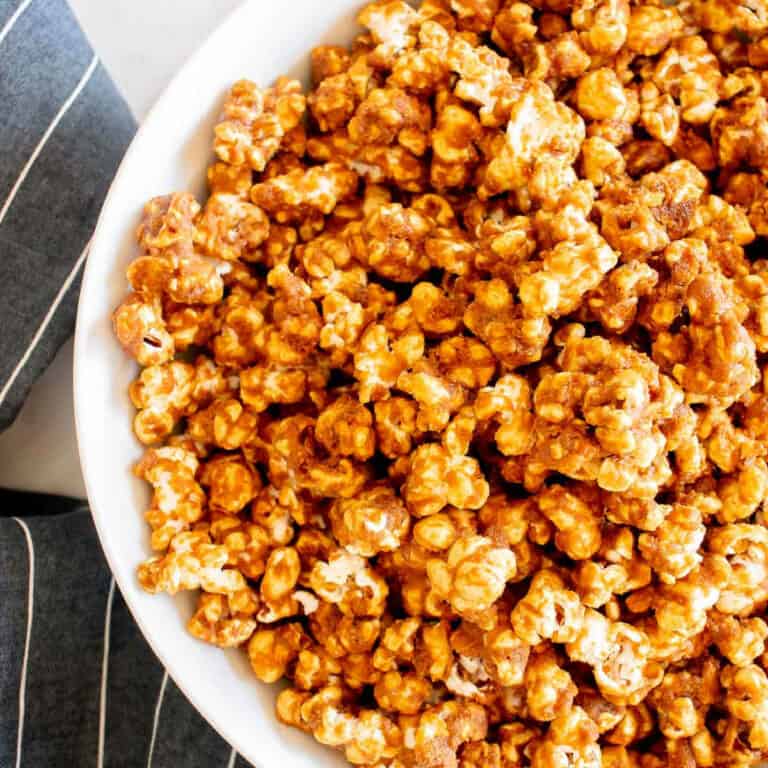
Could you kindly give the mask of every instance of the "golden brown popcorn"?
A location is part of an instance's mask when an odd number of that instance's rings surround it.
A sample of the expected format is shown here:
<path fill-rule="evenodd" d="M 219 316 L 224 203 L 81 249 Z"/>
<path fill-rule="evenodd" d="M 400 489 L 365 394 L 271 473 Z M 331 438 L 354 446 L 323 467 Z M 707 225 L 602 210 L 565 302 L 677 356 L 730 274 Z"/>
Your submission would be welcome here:
<path fill-rule="evenodd" d="M 515 303 L 507 285 L 502 280 L 494 279 L 477 285 L 474 300 L 467 309 L 464 315 L 464 322 L 468 329 L 488 345 L 501 364 L 510 369 L 540 360 L 544 348 L 549 338 L 551 327 L 545 315 L 527 315 L 522 306 Z"/>
<path fill-rule="evenodd" d="M 347 551 L 366 557 L 371 557 L 383 551 L 391 551 L 399 548 L 407 534 L 409 525 L 409 516 L 404 504 L 387 485 L 379 485 L 363 491 L 352 499 L 336 499 L 328 513 L 335 538 Z"/>
<path fill-rule="evenodd" d="M 754 611 L 756 606 L 768 598 L 768 583 L 765 579 L 768 572 L 768 532 L 763 526 L 745 523 L 733 523 L 716 528 L 709 533 L 707 543 L 709 551 L 725 557 L 730 565 L 729 573 L 725 583 L 715 596 L 717 608 L 720 612 L 740 616 L 750 616 Z"/>
<path fill-rule="evenodd" d="M 239 368 L 255 362 L 262 353 L 266 333 L 262 302 L 259 297 L 241 289 L 234 289 L 220 307 L 220 329 L 213 339 L 212 345 L 216 362 L 220 365 Z"/>
<path fill-rule="evenodd" d="M 172 337 L 176 351 L 181 352 L 185 351 L 192 347 L 206 347 L 217 330 L 218 323 L 214 307 L 210 305 L 200 305 L 196 306 L 180 305 L 170 302 L 166 302 L 164 307 L 165 325 L 168 332 Z"/>
<path fill-rule="evenodd" d="M 571 487 L 559 485 L 551 485 L 536 496 L 536 502 L 541 513 L 554 524 L 556 531 L 554 539 L 555 545 L 573 560 L 587 560 L 599 550 L 601 543 L 602 516 L 599 511 L 600 507 L 599 493 L 585 485 Z"/>
<path fill-rule="evenodd" d="M 246 589 L 239 593 L 227 596 L 202 592 L 198 600 L 197 609 L 187 625 L 188 631 L 199 639 L 224 648 L 240 646 L 249 639 L 256 629 L 257 623 L 252 616 L 257 604 L 254 596 L 248 596 L 250 590 Z"/>
<path fill-rule="evenodd" d="M 240 259 L 251 261 L 259 260 L 257 248 L 269 237 L 269 221 L 265 213 L 258 207 L 233 194 L 215 193 L 208 199 L 196 224 L 195 241 L 207 255 L 229 261 Z"/>
<path fill-rule="evenodd" d="M 297 168 L 283 175 L 274 177 L 251 188 L 251 198 L 254 203 L 269 213 L 277 222 L 300 221 L 313 214 L 330 214 L 338 203 L 351 196 L 357 188 L 358 177 L 356 173 L 334 162 L 305 169 Z"/>
<path fill-rule="evenodd" d="M 374 272 L 389 279 L 405 282 L 413 282 L 430 268 L 430 262 L 425 249 L 425 239 L 433 227 L 428 219 L 413 209 L 395 203 L 382 206 L 372 211 L 363 224 L 361 235 L 364 248 L 364 257 L 367 264 Z"/>
<path fill-rule="evenodd" d="M 370 90 L 347 125 L 350 138 L 354 143 L 384 145 L 396 142 L 416 155 L 422 155 L 426 150 L 431 122 L 431 110 L 417 98 L 398 88 L 378 88 Z"/>
<path fill-rule="evenodd" d="M 710 129 L 718 162 L 723 168 L 736 169 L 742 166 L 764 169 L 768 161 L 768 148 L 766 130 L 766 116 L 768 112 L 768 104 L 764 98 L 741 97 L 734 100 L 730 106 L 723 106 L 716 109 L 710 124 Z"/>
<path fill-rule="evenodd" d="M 337 72 L 330 70 L 329 74 L 324 73 L 315 90 L 310 93 L 307 100 L 307 104 L 321 131 L 333 131 L 344 125 L 354 113 L 358 100 L 358 90 L 346 65 Z M 344 50 L 344 54 L 348 59 L 348 54 Z"/>
<path fill-rule="evenodd" d="M 428 681 L 414 673 L 402 674 L 396 671 L 391 671 L 383 674 L 374 687 L 374 695 L 377 703 L 385 710 L 411 715 L 418 713 L 431 692 L 431 685 Z"/>
<path fill-rule="evenodd" d="M 650 659 L 651 653 L 651 644 L 645 632 L 631 625 L 621 622 L 612 622 L 607 631 L 607 655 L 594 668 L 595 680 L 603 696 L 611 702 L 619 704 L 637 704 L 660 682 L 664 673 L 662 665 Z"/>
<path fill-rule="evenodd" d="M 465 455 L 452 453 L 442 445 L 435 443 L 427 443 L 416 448 L 411 455 L 409 469 L 403 493 L 409 512 L 416 517 L 422 517 L 440 512 L 448 504 L 463 509 L 478 509 L 485 503 L 489 492 L 489 486 L 476 459 Z"/>
<path fill-rule="evenodd" d="M 354 356 L 354 375 L 360 385 L 359 398 L 362 403 L 387 399 L 399 376 L 408 366 L 421 358 L 424 350 L 424 338 L 417 326 L 407 327 L 400 334 L 391 332 L 381 323 L 372 323 L 365 330 Z"/>
<path fill-rule="evenodd" d="M 525 671 L 524 685 L 529 716 L 540 721 L 552 721 L 571 710 L 578 690 L 568 672 L 558 663 L 557 656 L 552 648 L 545 648 L 531 656 Z"/>
<path fill-rule="evenodd" d="M 228 558 L 227 550 L 223 546 L 212 544 L 208 532 L 204 529 L 178 533 L 171 541 L 166 555 L 150 558 L 138 567 L 138 581 L 146 591 L 154 593 L 163 591 L 173 595 L 182 590 L 192 590 L 200 588 L 209 593 L 229 595 L 246 588 L 245 580 L 239 571 L 225 568 Z"/>
<path fill-rule="evenodd" d="M 701 513 L 696 507 L 684 504 L 675 504 L 670 512 L 652 533 L 643 533 L 638 538 L 638 547 L 643 557 L 663 582 L 672 582 L 687 575 L 701 562 L 700 548 L 706 533 L 706 528 L 701 518 Z"/>
<path fill-rule="evenodd" d="M 683 34 L 684 28 L 684 22 L 677 8 L 673 6 L 669 7 L 646 5 L 632 7 L 629 20 L 626 45 L 632 51 L 643 56 L 653 56 L 662 52 L 674 40 Z"/>
<path fill-rule="evenodd" d="M 270 683 L 275 682 L 285 675 L 288 666 L 298 655 L 301 649 L 307 646 L 311 642 L 297 622 L 289 622 L 274 628 L 260 628 L 251 637 L 248 646 L 248 654 L 251 666 L 256 676 L 264 682 Z"/>
<path fill-rule="evenodd" d="M 273 544 L 268 531 L 261 525 L 244 521 L 240 516 L 221 515 L 212 521 L 210 528 L 210 535 L 214 542 L 225 547 L 228 554 L 227 563 L 235 568 L 248 578 L 255 580 L 262 576 L 266 567 L 267 559 Z"/>
<path fill-rule="evenodd" d="M 238 400 L 231 397 L 224 397 L 216 400 L 208 407 L 190 416 L 187 422 L 187 432 L 193 439 L 203 443 L 211 443 L 226 450 L 236 450 L 249 440 L 255 431 L 258 423 L 258 417 Z"/>
<path fill-rule="evenodd" d="M 461 36 L 449 37 L 445 31 L 432 22 L 427 22 L 421 27 L 420 40 L 425 47 L 434 48 L 443 56 L 448 65 L 459 77 L 453 92 L 462 100 L 479 106 L 479 121 L 485 126 L 498 127 L 506 122 L 516 99 L 519 95 L 521 83 L 514 80 L 511 75 L 508 61 L 486 46 L 474 46 Z"/>
<path fill-rule="evenodd" d="M 344 615 L 359 616 L 380 616 L 384 611 L 388 590 L 386 581 L 370 567 L 365 558 L 339 549 L 331 554 L 327 562 L 319 561 L 315 564 L 310 574 L 310 585 L 317 595 L 322 599 L 337 605 Z"/>
<path fill-rule="evenodd" d="M 431 134 L 433 153 L 430 169 L 430 181 L 433 187 L 439 190 L 466 186 L 470 180 L 473 169 L 479 158 L 479 153 L 476 145 L 481 136 L 482 130 L 480 123 L 470 110 L 446 100 L 445 106 L 438 110 L 434 128 Z"/>
<path fill-rule="evenodd" d="M 558 359 L 564 372 L 548 374 L 539 383 L 534 399 L 536 414 L 534 450 L 529 460 L 531 470 L 538 471 L 552 469 L 576 479 L 596 479 L 600 488 L 620 493 L 634 487 L 634 495 L 644 495 L 654 489 L 670 474 L 664 451 L 665 439 L 659 428 L 658 421 L 672 416 L 673 408 L 682 402 L 684 394 L 660 373 L 650 358 L 618 343 L 595 337 L 582 339 L 577 337 L 566 343 Z M 578 402 L 585 422 L 595 428 L 593 446 L 585 433 L 580 434 L 581 456 L 574 456 L 560 448 L 563 433 L 571 439 L 567 425 Z"/>
<path fill-rule="evenodd" d="M 738 720 L 743 722 L 748 729 L 747 739 L 751 747 L 761 750 L 768 748 L 768 677 L 762 668 L 752 664 L 744 667 L 727 666 L 722 672 L 720 680 L 725 690 L 725 705 L 731 715 Z"/>
<path fill-rule="evenodd" d="M 263 171 L 267 163 L 277 152 L 286 133 L 299 124 L 305 110 L 305 98 L 297 81 L 281 77 L 273 87 L 263 90 L 251 81 L 241 80 L 234 84 L 224 105 L 222 121 L 215 127 L 214 150 L 221 161 L 233 166 L 248 165 L 255 171 Z"/>
<path fill-rule="evenodd" d="M 396 384 L 397 389 L 411 396 L 419 405 L 416 421 L 417 428 L 423 432 L 439 432 L 446 428 L 451 417 L 465 403 L 465 393 L 462 387 L 442 376 L 434 365 L 425 359 L 417 362 L 410 368 L 399 375 Z"/>
<path fill-rule="evenodd" d="M 620 334 L 625 332 L 634 324 L 640 300 L 646 296 L 652 295 L 660 277 L 654 268 L 639 261 L 631 261 L 615 267 L 589 296 L 587 302 L 589 309 L 598 319 L 606 331 Z"/>
<path fill-rule="evenodd" d="M 545 737 L 539 741 L 533 752 L 530 768 L 566 768 L 570 766 L 579 766 L 585 768 L 597 768 L 602 765 L 601 750 L 598 744 L 598 728 L 581 707 L 575 706 L 569 711 L 555 718 L 550 726 Z"/>
<path fill-rule="evenodd" d="M 374 403 L 375 426 L 379 450 L 388 458 L 407 455 L 411 450 L 413 436 L 417 433 L 416 426 L 417 405 L 410 399 L 396 396 L 386 400 Z"/>
<path fill-rule="evenodd" d="M 372 3 L 363 9 L 358 16 L 358 22 L 369 30 L 376 45 L 372 55 L 379 66 L 388 66 L 403 50 L 413 46 L 415 42 L 415 37 L 409 33 L 410 28 L 417 22 L 419 17 L 416 11 L 403 0 L 390 0 L 385 2 Z"/>
<path fill-rule="evenodd" d="M 481 197 L 488 197 L 507 190 L 524 190 L 531 181 L 543 180 L 541 193 L 545 200 L 553 195 L 550 183 L 552 177 L 565 172 L 564 184 L 557 183 L 557 188 L 562 188 L 575 181 L 575 174 L 568 168 L 576 159 L 585 136 L 585 128 L 582 118 L 561 102 L 556 101 L 550 88 L 544 83 L 524 80 L 516 85 L 515 101 L 510 111 L 504 143 L 488 165 L 481 186 L 478 191 Z"/>
<path fill-rule="evenodd" d="M 162 315 L 161 305 L 157 299 L 148 301 L 136 293 L 131 293 L 115 311 L 112 319 L 115 334 L 125 350 L 142 366 L 152 366 L 164 364 L 173 358 L 176 346 L 173 337 L 168 331 Z"/>
<path fill-rule="evenodd" d="M 584 608 L 575 592 L 567 589 L 561 577 L 554 570 L 542 569 L 535 574 L 527 593 L 516 605 L 512 611 L 511 618 L 513 629 L 521 639 L 531 645 L 535 645 L 546 639 L 559 643 L 569 643 L 577 637 L 584 621 Z"/>
<path fill-rule="evenodd" d="M 755 348 L 750 336 L 739 320 L 737 313 L 722 280 L 709 275 L 703 275 L 694 279 L 688 289 L 685 303 L 691 318 L 690 324 L 680 338 L 683 345 L 683 359 L 672 365 L 672 374 L 686 392 L 689 402 L 710 402 L 727 406 L 751 388 L 757 380 L 759 374 L 755 361 Z M 663 334 L 658 341 L 664 340 Z"/>
<path fill-rule="evenodd" d="M 246 648 L 256 677 L 292 681 L 277 701 L 278 717 L 368 768 L 694 768 L 748 768 L 768 755 L 768 625 L 763 614 L 768 597 L 768 407 L 762 357 L 768 349 L 768 264 L 759 254 L 768 229 L 766 112 L 768 8 L 730 1 L 514 0 L 377 0 L 359 14 L 366 31 L 349 48 L 323 44 L 312 53 L 312 87 L 305 98 L 295 80 L 262 89 L 245 80 L 234 85 L 216 131 L 207 202 L 185 192 L 154 198 L 146 205 L 137 234 L 140 252 L 126 272 L 132 291 L 112 318 L 118 340 L 144 368 L 130 390 L 138 439 L 151 446 L 135 470 L 154 490 L 146 514 L 157 555 L 139 568 L 140 583 L 150 591 L 199 590 L 188 631 L 205 642 Z"/>
<path fill-rule="evenodd" d="M 208 488 L 208 499 L 209 505 L 212 510 L 228 513 L 236 513 L 243 509 L 255 496 L 261 486 L 260 478 L 246 462 L 236 454 L 223 454 L 212 459 L 205 464 L 201 473 L 200 480 L 202 485 Z"/>
<path fill-rule="evenodd" d="M 315 431 L 317 439 L 331 454 L 354 457 L 360 460 L 370 459 L 375 450 L 375 436 L 373 428 L 373 417 L 368 409 L 347 395 L 343 395 L 325 408 L 318 416 Z"/>
<path fill-rule="evenodd" d="M 626 162 L 623 154 L 612 144 L 602 137 L 596 136 L 591 136 L 584 141 L 581 148 L 581 159 L 583 170 L 583 175 L 598 188 L 613 180 L 620 179 L 625 171 Z"/>
<path fill-rule="evenodd" d="M 623 87 L 614 70 L 608 67 L 603 67 L 591 71 L 579 78 L 575 91 L 575 100 L 577 109 L 582 116 L 591 120 L 611 120 L 621 118 L 626 108 L 626 98 Z"/>
<path fill-rule="evenodd" d="M 551 248 L 540 253 L 541 261 L 530 264 L 530 272 L 520 281 L 519 288 L 520 299 L 526 312 L 531 315 L 542 313 L 556 317 L 572 312 L 582 303 L 587 292 L 597 287 L 605 274 L 617 264 L 618 255 L 598 232 L 596 226 L 585 221 L 578 223 L 568 238 L 558 242 Z"/>
<path fill-rule="evenodd" d="M 199 464 L 195 455 L 189 451 L 179 447 L 165 446 L 148 450 L 134 468 L 134 474 L 150 483 L 153 488 L 153 496 L 145 517 L 153 530 L 151 540 L 152 548 L 156 550 L 165 550 L 175 535 L 187 530 L 204 516 L 205 494 L 195 478 Z"/>
<path fill-rule="evenodd" d="M 659 720 L 660 731 L 668 738 L 673 739 L 690 738 L 705 729 L 705 718 L 710 707 L 718 702 L 720 694 L 718 661 L 710 657 L 700 665 L 700 669 L 693 668 L 691 672 L 667 672 L 658 688 L 651 692 L 649 700 L 656 710 Z"/>
<path fill-rule="evenodd" d="M 718 521 L 725 523 L 731 523 L 750 518 L 764 501 L 768 493 L 768 469 L 764 460 L 759 457 L 746 460 L 736 473 L 732 476 L 723 478 L 718 485 L 718 493 L 722 502 L 722 506 L 718 514 Z"/>
<path fill-rule="evenodd" d="M 762 618 L 756 617 L 741 619 L 712 610 L 708 617 L 708 627 L 712 634 L 713 641 L 722 655 L 732 664 L 739 667 L 747 666 L 760 657 L 764 652 L 766 638 L 768 638 L 768 625 Z"/>
<path fill-rule="evenodd" d="M 706 124 L 712 118 L 718 103 L 722 80 L 718 62 L 701 36 L 691 35 L 676 40 L 666 49 L 658 61 L 653 74 L 653 80 L 663 92 L 671 95 L 680 104 L 680 118 L 692 124 Z"/>
<path fill-rule="evenodd" d="M 193 407 L 196 372 L 193 365 L 173 360 L 164 364 L 152 365 L 143 369 L 140 375 L 130 386 L 129 393 L 132 403 L 139 410 L 134 419 L 134 432 L 141 442 L 147 444 L 154 444 L 171 433 L 181 416 Z"/>
<path fill-rule="evenodd" d="M 451 546 L 445 559 L 430 559 L 427 564 L 427 573 L 431 586 L 440 597 L 448 601 L 458 613 L 470 616 L 488 609 L 501 596 L 507 581 L 515 575 L 515 556 L 509 549 L 495 547 L 490 539 L 480 536 L 472 536 L 458 541 Z"/>
<path fill-rule="evenodd" d="M 470 389 L 474 389 L 485 386 L 494 374 L 496 367 L 496 361 L 494 356 L 486 346 L 472 337 L 454 336 L 440 342 L 434 352 L 435 358 L 439 368 L 449 380 Z"/>

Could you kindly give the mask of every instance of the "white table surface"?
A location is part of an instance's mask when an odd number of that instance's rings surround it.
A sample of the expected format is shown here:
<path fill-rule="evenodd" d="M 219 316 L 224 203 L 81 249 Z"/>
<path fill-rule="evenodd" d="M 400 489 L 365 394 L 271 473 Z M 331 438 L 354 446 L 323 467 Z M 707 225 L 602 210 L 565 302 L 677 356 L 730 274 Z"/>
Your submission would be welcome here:
<path fill-rule="evenodd" d="M 166 84 L 186 59 L 240 0 L 69 0 L 92 44 L 125 97 L 137 120 L 141 120 Z M 85 494 L 76 447 L 72 401 L 72 341 L 64 346 L 51 366 L 36 384 L 14 425 L 0 435 L 0 487 L 49 492 L 84 498 Z"/>

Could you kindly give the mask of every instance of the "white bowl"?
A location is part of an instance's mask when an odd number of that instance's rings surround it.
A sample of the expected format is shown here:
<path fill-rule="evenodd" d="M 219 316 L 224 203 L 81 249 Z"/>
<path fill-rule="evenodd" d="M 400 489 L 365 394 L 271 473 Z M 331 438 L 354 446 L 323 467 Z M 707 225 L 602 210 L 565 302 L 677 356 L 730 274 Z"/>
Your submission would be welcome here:
<path fill-rule="evenodd" d="M 126 602 L 149 643 L 174 680 L 197 709 L 240 754 L 260 768 L 302 768 L 344 765 L 341 755 L 317 744 L 307 735 L 279 724 L 273 711 L 277 687 L 262 684 L 253 676 L 243 651 L 224 651 L 191 638 L 184 626 L 193 609 L 194 598 L 189 594 L 175 597 L 147 595 L 139 588 L 135 574 L 136 565 L 150 554 L 148 530 L 143 516 L 149 497 L 148 488 L 129 471 L 143 451 L 130 430 L 134 411 L 126 392 L 137 371 L 137 366 L 126 356 L 112 335 L 110 314 L 128 290 L 124 268 L 137 254 L 134 234 L 143 204 L 153 196 L 186 189 L 203 196 L 205 171 L 212 158 L 212 129 L 228 86 L 243 76 L 267 85 L 283 72 L 308 80 L 310 48 L 322 42 L 348 43 L 356 32 L 355 15 L 363 0 L 251 0 L 235 10 L 176 76 L 145 121 L 128 150 L 105 201 L 91 245 L 80 296 L 74 354 L 74 390 L 77 432 L 82 469 L 92 512 L 105 554 Z"/>

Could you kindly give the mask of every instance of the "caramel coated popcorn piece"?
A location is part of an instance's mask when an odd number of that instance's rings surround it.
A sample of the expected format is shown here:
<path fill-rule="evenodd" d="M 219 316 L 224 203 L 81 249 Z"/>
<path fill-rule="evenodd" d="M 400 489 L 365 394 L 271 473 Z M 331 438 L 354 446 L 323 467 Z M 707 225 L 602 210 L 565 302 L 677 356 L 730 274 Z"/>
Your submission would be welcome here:
<path fill-rule="evenodd" d="M 306 170 L 298 168 L 254 186 L 251 190 L 251 197 L 254 203 L 272 215 L 280 223 L 299 220 L 311 213 L 330 214 L 338 203 L 352 195 L 357 185 L 357 174 L 337 163 L 329 163 L 321 166 L 315 166 Z"/>
<path fill-rule="evenodd" d="M 333 505 L 329 513 L 335 537 L 346 549 L 354 554 L 370 557 L 382 551 L 391 551 L 397 549 L 407 534 L 409 522 L 408 513 L 402 501 L 386 486 L 379 486 L 363 492 L 353 499 L 338 499 Z"/>
<path fill-rule="evenodd" d="M 171 540 L 167 554 L 147 560 L 138 568 L 138 580 L 145 590 L 153 593 L 163 591 L 173 595 L 181 590 L 191 590 L 200 588 L 210 593 L 227 595 L 245 588 L 245 579 L 239 571 L 223 568 L 227 563 L 228 555 L 225 547 L 211 543 L 209 535 L 205 530 L 183 532 L 178 534 Z"/>
<path fill-rule="evenodd" d="M 477 535 L 457 542 L 448 551 L 446 560 L 434 559 L 427 562 L 427 572 L 432 587 L 438 595 L 449 601 L 458 613 L 467 613 L 486 610 L 496 601 L 503 591 L 506 581 L 515 575 L 515 557 L 511 551 L 493 546 L 489 539 Z"/>
<path fill-rule="evenodd" d="M 255 171 L 263 171 L 267 163 L 279 149 L 284 136 L 299 123 L 305 109 L 305 100 L 298 81 L 281 78 L 273 88 L 262 90 L 253 82 L 246 80 L 238 81 L 232 88 L 224 105 L 222 121 L 215 128 L 214 150 L 222 162 L 235 166 L 248 165 Z"/>

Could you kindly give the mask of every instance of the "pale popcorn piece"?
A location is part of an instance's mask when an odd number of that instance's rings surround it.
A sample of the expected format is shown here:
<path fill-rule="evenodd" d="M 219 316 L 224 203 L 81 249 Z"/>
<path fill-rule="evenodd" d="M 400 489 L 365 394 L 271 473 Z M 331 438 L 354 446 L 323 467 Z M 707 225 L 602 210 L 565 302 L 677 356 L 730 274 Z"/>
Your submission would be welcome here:
<path fill-rule="evenodd" d="M 415 42 L 414 34 L 409 34 L 411 27 L 419 21 L 419 14 L 409 5 L 401 0 L 385 0 L 384 2 L 372 3 L 366 6 L 358 16 L 359 23 L 369 29 L 377 46 L 374 52 L 377 62 L 384 64 L 391 63 L 403 50 L 413 46 Z"/>
<path fill-rule="evenodd" d="M 199 464 L 196 455 L 183 448 L 166 447 L 149 449 L 134 468 L 134 474 L 150 483 L 153 487 L 153 494 L 149 509 L 145 513 L 145 517 L 153 530 L 151 540 L 152 548 L 156 550 L 165 550 L 176 535 L 187 530 L 204 516 L 205 494 L 195 478 Z"/>
<path fill-rule="evenodd" d="M 608 654 L 594 669 L 596 682 L 602 694 L 610 701 L 621 704 L 635 704 L 642 700 L 663 678 L 663 667 L 657 662 L 650 660 L 651 645 L 647 635 L 641 630 L 623 622 L 614 622 L 608 629 L 607 636 Z"/>
<path fill-rule="evenodd" d="M 141 585 L 148 592 L 156 593 L 162 591 L 172 595 L 182 590 L 192 590 L 200 588 L 210 593 L 227 595 L 242 590 L 247 585 L 240 571 L 225 568 L 229 556 L 225 547 L 211 543 L 207 530 L 180 532 L 171 540 L 168 551 L 164 556 L 150 559 L 138 567 L 138 578 Z"/>

